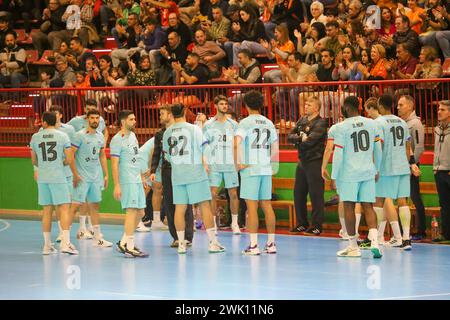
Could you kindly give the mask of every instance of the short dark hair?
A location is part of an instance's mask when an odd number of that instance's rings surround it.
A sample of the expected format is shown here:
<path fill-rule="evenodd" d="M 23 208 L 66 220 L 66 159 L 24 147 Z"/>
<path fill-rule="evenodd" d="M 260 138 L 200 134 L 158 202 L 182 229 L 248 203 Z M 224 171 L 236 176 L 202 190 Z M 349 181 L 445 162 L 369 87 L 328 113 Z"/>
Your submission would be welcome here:
<path fill-rule="evenodd" d="M 63 109 L 62 106 L 58 105 L 52 105 L 49 109 L 50 112 L 59 112 L 61 114 L 63 113 Z"/>
<path fill-rule="evenodd" d="M 184 116 L 185 112 L 185 108 L 184 104 L 180 103 L 176 103 L 171 106 L 171 110 L 174 117 L 175 118 L 180 118 Z"/>
<path fill-rule="evenodd" d="M 17 37 L 17 33 L 13 30 L 8 31 L 5 35 L 5 39 L 6 41 L 6 36 L 9 35 L 13 35 L 13 36 L 16 41 Z"/>
<path fill-rule="evenodd" d="M 88 106 L 94 106 L 98 107 L 98 104 L 96 100 L 94 99 L 87 99 L 85 104 L 86 108 Z"/>
<path fill-rule="evenodd" d="M 359 99 L 355 96 L 348 96 L 344 101 L 344 107 L 349 109 L 350 110 L 354 112 L 356 111 L 357 113 L 359 106 Z"/>
<path fill-rule="evenodd" d="M 133 111 L 128 109 L 123 109 L 125 110 L 121 110 L 118 115 L 118 122 L 121 127 L 122 125 L 122 120 L 126 120 L 130 114 L 131 115 L 135 113 Z"/>
<path fill-rule="evenodd" d="M 42 122 L 46 122 L 48 126 L 55 126 L 56 124 L 56 113 L 54 112 L 46 111 L 48 112 L 44 112 L 42 116 Z"/>
<path fill-rule="evenodd" d="M 296 61 L 302 61 L 302 56 L 297 50 L 296 52 L 290 53 L 289 56 L 293 56 Z"/>
<path fill-rule="evenodd" d="M 49 78 L 53 78 L 55 74 L 55 70 L 52 68 L 45 68 L 41 70 L 41 73 L 45 73 L 51 77 Z"/>
<path fill-rule="evenodd" d="M 144 25 L 157 25 L 157 20 L 151 17 L 149 17 L 144 20 Z"/>
<path fill-rule="evenodd" d="M 78 43 L 78 44 L 82 44 L 82 43 L 81 39 L 77 36 L 73 36 L 75 37 L 72 37 L 70 41 L 74 41 Z"/>
<path fill-rule="evenodd" d="M 402 22 L 403 23 L 407 23 L 408 26 L 410 26 L 410 19 L 405 15 L 400 15 L 398 16 L 397 17 L 397 18 L 401 18 Z"/>
<path fill-rule="evenodd" d="M 339 29 L 339 23 L 336 21 L 331 21 L 327 23 L 326 22 L 326 27 L 334 27 L 338 29 Z"/>
<path fill-rule="evenodd" d="M 236 112 L 232 111 L 228 111 L 227 114 L 229 114 L 232 119 L 236 121 L 238 120 Z"/>
<path fill-rule="evenodd" d="M 189 56 L 197 59 L 200 60 L 200 56 L 196 53 L 195 52 L 191 52 L 187 55 Z"/>
<path fill-rule="evenodd" d="M 263 106 L 264 102 L 264 98 L 261 92 L 255 90 L 251 90 L 244 95 L 244 102 L 247 107 L 252 110 L 260 110 Z"/>
<path fill-rule="evenodd" d="M 112 59 L 110 55 L 105 54 L 105 55 L 100 56 L 99 60 L 103 60 L 111 64 L 112 64 Z"/>
<path fill-rule="evenodd" d="M 384 109 L 385 110 L 391 110 L 392 107 L 394 103 L 394 97 L 390 94 L 384 94 L 380 96 L 378 100 L 378 105 L 379 109 L 380 107 Z"/>
<path fill-rule="evenodd" d="M 214 99 L 214 104 L 216 105 L 221 101 L 227 101 L 228 103 L 228 100 L 226 96 L 222 95 L 217 95 Z"/>
<path fill-rule="evenodd" d="M 91 109 L 93 110 L 89 110 L 86 115 L 86 117 L 89 117 L 91 115 L 96 115 L 100 116 L 100 112 L 96 109 Z"/>
<path fill-rule="evenodd" d="M 248 58 L 252 58 L 252 56 L 253 56 L 251 51 L 247 49 L 242 49 L 240 50 L 239 50 L 238 54 L 242 54 L 248 57 Z"/>
<path fill-rule="evenodd" d="M 328 52 L 330 56 L 330 57 L 334 58 L 335 56 L 335 52 L 333 50 L 325 48 L 324 48 L 320 50 L 320 53 L 324 52 Z"/>

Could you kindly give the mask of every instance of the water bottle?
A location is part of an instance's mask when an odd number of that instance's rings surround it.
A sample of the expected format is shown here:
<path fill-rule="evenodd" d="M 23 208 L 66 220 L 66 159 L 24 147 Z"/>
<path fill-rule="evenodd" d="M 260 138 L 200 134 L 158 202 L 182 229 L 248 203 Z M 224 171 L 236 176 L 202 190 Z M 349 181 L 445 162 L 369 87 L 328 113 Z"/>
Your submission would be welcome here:
<path fill-rule="evenodd" d="M 438 220 L 437 220 L 435 215 L 433 215 L 431 223 L 431 235 L 432 240 L 435 239 L 437 239 L 440 235 L 439 225 Z"/>

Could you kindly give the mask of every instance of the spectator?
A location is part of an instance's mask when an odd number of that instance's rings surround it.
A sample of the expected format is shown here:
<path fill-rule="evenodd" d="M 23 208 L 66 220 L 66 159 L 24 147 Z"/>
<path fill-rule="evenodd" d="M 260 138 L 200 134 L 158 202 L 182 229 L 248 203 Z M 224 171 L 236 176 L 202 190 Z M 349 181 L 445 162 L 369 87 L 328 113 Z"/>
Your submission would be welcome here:
<path fill-rule="evenodd" d="M 115 12 L 119 11 L 120 9 L 120 5 L 119 0 L 103 0 L 103 3 L 100 8 L 100 14 L 101 32 L 101 36 L 105 37 L 108 33 L 108 30 L 109 20 L 115 17 Z"/>
<path fill-rule="evenodd" d="M 141 30 L 138 20 L 138 15 L 134 13 L 130 13 L 128 17 L 128 25 L 125 30 L 121 25 L 117 24 L 113 31 L 116 42 L 118 48 L 113 50 L 111 54 L 113 64 L 117 67 L 121 60 L 125 60 L 128 56 L 129 50 L 138 47 L 138 41 L 140 36 Z"/>
<path fill-rule="evenodd" d="M 38 20 L 41 18 L 41 1 L 37 0 L 16 0 L 14 1 L 7 1 L 10 5 L 9 10 L 13 17 L 14 21 L 20 20 L 20 16 L 23 20 L 23 24 L 25 31 L 25 35 L 27 39 L 31 31 L 31 23 L 33 19 Z"/>
<path fill-rule="evenodd" d="M 293 42 L 289 40 L 289 33 L 286 25 L 282 24 L 275 27 L 275 40 L 271 39 L 270 45 L 266 40 L 262 40 L 261 44 L 266 48 L 269 60 L 275 58 L 276 62 L 279 66 L 283 65 L 287 65 L 287 59 L 289 55 L 295 51 L 295 47 Z M 266 72 L 264 76 L 264 81 L 267 82 L 278 83 L 282 81 L 281 70 L 271 70 Z"/>
<path fill-rule="evenodd" d="M 117 19 L 116 22 L 116 29 L 118 24 L 119 25 L 123 27 L 129 25 L 129 21 L 128 17 L 132 14 L 136 14 L 136 21 L 140 20 L 139 19 L 140 13 L 140 5 L 136 2 L 133 1 L 135 0 L 123 0 L 122 6 L 117 7 L 114 9 L 114 13 Z M 114 29 L 113 27 L 112 33 L 114 36 Z"/>
<path fill-rule="evenodd" d="M 208 21 L 207 23 L 201 24 L 201 29 L 206 32 L 207 40 L 217 41 L 226 37 L 230 29 L 231 24 L 230 20 L 223 16 L 223 9 L 220 7 L 212 7 L 212 22 Z M 211 0 L 216 1 L 218 0 Z"/>
<path fill-rule="evenodd" d="M 141 50 L 141 55 L 149 55 L 151 61 L 151 65 L 154 71 L 156 72 L 160 65 L 159 61 L 160 49 L 166 41 L 166 33 L 157 25 L 157 21 L 152 18 L 147 18 L 144 22 L 145 29 L 143 34 L 141 35 L 140 40 L 138 46 Z"/>
<path fill-rule="evenodd" d="M 338 22 L 334 21 L 326 24 L 326 30 L 327 36 L 324 40 L 324 48 L 325 48 L 332 51 L 337 55 L 341 53 L 343 47 L 349 43 L 349 40 L 345 35 L 339 34 L 339 26 Z"/>
<path fill-rule="evenodd" d="M 414 156 L 414 163 L 419 166 L 420 164 L 420 159 L 424 151 L 424 128 L 420 119 L 415 112 L 414 98 L 408 95 L 406 96 L 401 96 L 398 102 L 397 108 L 399 117 L 406 121 L 411 138 L 411 146 Z M 418 228 L 418 232 L 411 238 L 414 240 L 421 240 L 426 237 L 426 232 L 425 209 L 420 193 L 420 187 L 419 178 L 411 174 L 410 179 L 411 193 L 410 197 L 416 208 L 416 219 Z"/>
<path fill-rule="evenodd" d="M 201 5 L 200 6 L 200 10 L 201 14 L 207 16 L 211 22 L 214 18 L 214 9 L 218 8 L 220 9 L 222 13 L 227 11 L 229 7 L 229 5 L 228 1 L 224 0 L 208 0 L 204 1 L 200 1 Z"/>
<path fill-rule="evenodd" d="M 302 33 L 305 33 L 306 38 L 310 35 L 311 31 L 311 27 L 313 23 L 319 22 L 321 23 L 325 26 L 327 22 L 327 18 L 324 14 L 324 6 L 321 2 L 317 1 L 313 1 L 310 7 L 311 14 L 313 18 L 309 23 L 304 22 L 300 23 L 300 28 Z"/>
<path fill-rule="evenodd" d="M 386 80 L 388 76 L 387 72 L 386 67 L 387 62 L 385 58 L 386 56 L 386 52 L 385 48 L 381 45 L 377 44 L 377 45 L 372 46 L 370 55 L 372 63 L 369 69 L 362 64 L 358 64 L 358 71 L 361 72 L 365 79 L 370 80 Z"/>
<path fill-rule="evenodd" d="M 409 18 L 405 16 L 396 17 L 395 22 L 396 32 L 393 37 L 385 36 L 380 39 L 382 44 L 385 46 L 389 57 L 394 56 L 395 52 L 395 46 L 401 43 L 406 43 L 412 53 L 414 57 L 418 57 L 421 47 L 419 42 L 417 33 L 410 28 Z"/>
<path fill-rule="evenodd" d="M 178 16 L 180 15 L 179 9 L 176 3 L 176 2 L 168 0 L 157 1 L 153 0 L 146 0 L 146 2 L 150 3 L 153 7 L 159 10 L 159 14 L 161 18 L 161 26 L 165 28 L 168 26 L 168 22 L 167 18 L 169 14 L 174 13 Z"/>
<path fill-rule="evenodd" d="M 391 10 L 387 7 L 381 7 L 381 28 L 377 30 L 378 35 L 381 37 L 393 37 L 396 31 L 394 20 L 394 16 Z"/>
<path fill-rule="evenodd" d="M 421 32 L 419 36 L 419 40 L 421 44 L 425 46 L 429 45 L 430 46 L 437 47 L 436 36 L 437 31 L 447 29 L 449 21 L 443 16 L 439 8 L 442 8 L 440 0 L 429 0 L 428 3 L 429 9 L 424 13 L 419 16 L 423 21 Z"/>
<path fill-rule="evenodd" d="M 64 41 L 62 41 L 58 50 L 54 52 L 54 56 L 55 58 L 59 56 L 63 56 L 65 57 L 69 54 L 73 54 L 70 49 L 69 44 L 68 42 Z"/>
<path fill-rule="evenodd" d="M 352 21 L 356 20 L 361 22 L 362 23 L 364 19 L 365 15 L 365 11 L 362 4 L 359 0 L 352 0 L 349 4 L 348 8 L 348 12 L 347 21 L 349 23 Z"/>
<path fill-rule="evenodd" d="M 56 69 L 55 79 L 59 79 L 63 81 L 64 87 L 72 87 L 73 83 L 77 82 L 76 81 L 76 77 L 75 74 L 72 69 L 69 65 L 66 58 L 61 56 L 57 58 L 56 57 L 56 61 L 55 65 Z"/>
<path fill-rule="evenodd" d="M 320 53 L 316 49 L 316 44 L 326 36 L 326 30 L 324 24 L 317 22 L 311 25 L 310 38 L 306 39 L 305 45 L 303 45 L 302 38 L 302 34 L 297 30 L 294 31 L 294 34 L 297 39 L 297 50 L 301 55 L 305 56 L 304 62 L 310 65 L 318 63 L 320 60 Z"/>
<path fill-rule="evenodd" d="M 40 27 L 39 31 L 30 33 L 32 37 L 34 48 L 39 51 L 40 56 L 48 46 L 49 42 L 51 46 L 52 50 L 56 51 L 59 47 L 59 42 L 57 46 L 53 47 L 53 40 L 54 32 L 58 32 L 66 29 L 66 23 L 62 21 L 62 17 L 64 13 L 66 8 L 64 6 L 60 6 L 59 0 L 49 0 L 48 7 L 43 10 L 42 20 L 44 20 Z"/>
<path fill-rule="evenodd" d="M 325 121 L 320 116 L 319 112 L 321 108 L 319 97 L 309 97 L 306 102 L 306 111 L 305 116 L 299 119 L 295 127 L 288 136 L 288 141 L 296 146 L 298 150 L 298 162 L 295 176 L 294 193 L 294 201 L 298 224 L 293 231 L 298 232 L 303 232 L 310 235 L 320 235 L 324 218 L 324 181 L 321 176 L 321 167 L 327 136 L 327 126 Z M 312 224 L 310 227 L 307 216 L 307 196 L 309 192 L 312 205 Z"/>
<path fill-rule="evenodd" d="M 272 21 L 277 24 L 285 23 L 290 31 L 290 37 L 292 39 L 293 31 L 299 27 L 300 23 L 304 23 L 308 22 L 308 13 L 305 5 L 302 1 L 298 0 L 286 1 L 278 1 L 274 7 Z"/>
<path fill-rule="evenodd" d="M 0 18 L 0 50 L 3 50 L 5 47 L 5 38 L 7 34 L 14 31 L 11 27 L 10 29 L 8 17 L 6 14 L 1 13 Z"/>
<path fill-rule="evenodd" d="M 17 38 L 16 34 L 14 31 L 6 34 L 5 39 L 5 47 L 1 50 L 0 55 L 0 87 L 7 85 L 13 88 L 20 88 L 23 83 L 28 80 L 28 70 L 26 61 L 27 57 L 26 52 L 23 48 L 19 47 L 16 42 Z"/>
<path fill-rule="evenodd" d="M 143 55 L 140 59 L 139 64 L 139 68 L 137 68 L 133 61 L 129 61 L 129 71 L 127 75 L 128 84 L 131 86 L 155 86 L 157 83 L 156 77 L 154 72 L 151 68 L 150 59 L 148 55 Z"/>
<path fill-rule="evenodd" d="M 79 37 L 73 37 L 70 41 L 70 46 L 71 52 L 66 55 L 68 62 L 74 71 L 86 71 L 86 60 L 90 57 L 96 60 L 95 55 L 88 49 L 84 47 Z"/>
<path fill-rule="evenodd" d="M 418 0 L 407 0 L 408 8 L 411 10 L 405 11 L 403 7 L 403 5 L 399 6 L 399 10 L 400 14 L 405 15 L 409 18 L 410 22 L 410 28 L 418 34 L 420 35 L 423 22 L 423 18 L 422 17 L 425 13 L 424 9 L 418 6 L 417 1 Z"/>
<path fill-rule="evenodd" d="M 240 9 L 240 15 L 242 22 L 232 22 L 232 30 L 239 34 L 239 35 L 243 41 L 240 43 L 238 42 L 233 44 L 233 64 L 237 66 L 238 62 L 237 53 L 242 49 L 248 49 L 253 55 L 266 53 L 266 49 L 260 44 L 260 40 L 267 40 L 264 25 L 261 20 L 259 20 L 251 6 L 246 5 Z"/>
<path fill-rule="evenodd" d="M 437 6 L 434 12 L 436 19 L 439 19 L 442 24 L 443 29 L 436 32 L 436 41 L 440 48 L 445 59 L 450 58 L 450 1 L 447 1 L 447 5 L 444 7 L 443 5 Z M 444 28 L 444 23 L 448 27 Z"/>
<path fill-rule="evenodd" d="M 162 57 L 161 61 L 161 65 L 160 69 L 158 73 L 159 85 L 171 85 L 175 84 L 176 79 L 176 75 L 174 70 L 172 67 L 172 62 L 179 62 L 181 66 L 185 64 L 188 53 L 187 49 L 182 45 L 180 36 L 175 32 L 171 32 L 168 36 L 168 45 L 161 48 L 160 53 Z"/>
<path fill-rule="evenodd" d="M 75 73 L 76 77 L 76 80 L 74 84 L 73 83 L 73 87 L 78 89 L 85 88 L 90 88 L 89 77 L 86 76 L 86 72 L 82 71 L 76 71 Z M 84 97 L 86 94 L 86 90 L 80 90 L 80 94 Z"/>
<path fill-rule="evenodd" d="M 221 59 L 225 58 L 226 54 L 215 42 L 211 41 L 206 41 L 206 33 L 202 30 L 197 30 L 195 33 L 195 39 L 196 43 L 193 48 L 192 52 L 197 54 L 200 58 L 200 63 L 207 65 L 209 69 L 211 76 L 209 77 L 215 77 L 220 75 L 219 68 L 219 64 Z"/>
<path fill-rule="evenodd" d="M 200 58 L 198 54 L 193 52 L 188 54 L 185 67 L 182 67 L 179 61 L 172 62 L 172 66 L 176 73 L 176 84 L 186 84 L 190 85 L 195 84 L 208 84 L 209 74 L 208 68 L 205 65 L 200 63 Z"/>
<path fill-rule="evenodd" d="M 353 49 L 355 52 L 355 54 L 359 56 L 362 50 L 361 44 L 365 49 L 367 47 L 364 38 L 364 29 L 362 23 L 357 20 L 353 20 L 355 21 L 351 21 L 347 26 L 347 29 L 348 41 L 347 45 L 351 45 Z M 378 39 L 378 36 L 374 30 L 372 29 L 368 29 L 367 32 L 374 33 Z"/>
<path fill-rule="evenodd" d="M 264 24 L 267 37 L 270 39 L 274 39 L 275 38 L 274 31 L 277 24 L 273 20 L 274 16 L 273 16 L 275 4 L 279 1 L 273 0 L 256 0 L 257 4 L 261 13 L 262 10 L 261 19 Z"/>
<path fill-rule="evenodd" d="M 415 71 L 418 60 L 414 57 L 412 55 L 409 49 L 405 43 L 403 43 L 398 45 L 396 50 L 397 52 L 397 60 L 393 60 L 389 61 L 386 65 L 387 74 L 391 74 L 393 79 L 411 79 Z"/>
<path fill-rule="evenodd" d="M 170 13 L 168 17 L 168 20 L 169 28 L 167 28 L 166 33 L 169 34 L 173 32 L 175 32 L 180 35 L 181 40 L 182 44 L 184 47 L 188 47 L 193 41 L 191 32 L 188 26 L 184 23 L 180 21 L 176 13 Z"/>
<path fill-rule="evenodd" d="M 59 47 L 61 42 L 65 41 L 69 42 L 74 35 L 77 36 L 81 28 L 81 19 L 80 10 L 81 0 L 71 0 L 69 6 L 67 6 L 65 11 L 61 18 L 64 23 L 65 21 L 65 27 L 60 30 L 56 31 L 52 31 L 49 35 L 49 41 L 51 49 L 55 52 Z M 86 37 L 85 33 L 82 37 Z M 85 44 L 87 46 L 87 38 Z"/>
<path fill-rule="evenodd" d="M 99 60 L 97 66 L 97 61 L 95 57 L 88 57 L 87 62 L 92 61 L 93 68 L 89 74 L 89 81 L 91 87 L 104 87 L 108 86 L 107 78 L 112 67 L 112 58 L 108 55 L 102 55 Z M 104 95 L 100 95 L 101 91 L 97 91 L 97 100 L 101 100 L 99 99 Z M 92 63 L 86 63 L 89 65 Z"/>
<path fill-rule="evenodd" d="M 441 242 L 450 240 L 450 100 L 444 100 L 439 103 L 438 116 L 439 123 L 434 132 L 435 136 L 434 153 L 434 159 L 433 168 L 437 191 L 441 208 L 441 235 L 438 239 L 433 239 L 433 242 Z"/>

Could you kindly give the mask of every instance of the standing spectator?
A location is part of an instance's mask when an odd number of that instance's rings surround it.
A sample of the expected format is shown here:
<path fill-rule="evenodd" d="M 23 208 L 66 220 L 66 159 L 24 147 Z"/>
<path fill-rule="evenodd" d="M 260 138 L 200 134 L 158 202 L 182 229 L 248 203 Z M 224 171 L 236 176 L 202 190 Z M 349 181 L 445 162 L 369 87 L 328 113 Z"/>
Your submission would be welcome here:
<path fill-rule="evenodd" d="M 221 49 L 219 45 L 212 41 L 206 41 L 206 35 L 205 31 L 201 30 L 197 30 L 195 33 L 195 39 L 196 43 L 193 48 L 192 52 L 197 54 L 200 58 L 200 63 L 206 64 L 209 69 L 211 76 L 209 77 L 215 77 L 220 75 L 219 68 L 219 62 L 226 56 L 225 52 Z"/>
<path fill-rule="evenodd" d="M 304 117 L 300 118 L 295 127 L 288 136 L 288 141 L 296 145 L 299 159 L 296 170 L 294 190 L 294 200 L 298 224 L 293 231 L 298 232 L 304 232 L 309 235 L 320 235 L 324 218 L 324 181 L 321 176 L 321 167 L 327 136 L 327 126 L 326 121 L 321 118 L 319 112 L 321 107 L 319 97 L 311 97 L 307 99 L 305 107 L 306 109 Z M 312 205 L 312 224 L 310 228 L 307 216 L 307 196 L 309 192 Z"/>
<path fill-rule="evenodd" d="M 414 161 L 418 167 L 420 164 L 420 159 L 424 151 L 424 128 L 420 119 L 415 112 L 414 98 L 408 95 L 406 96 L 401 96 L 398 102 L 397 108 L 399 117 L 406 121 L 410 132 L 411 140 L 411 146 L 414 156 Z M 410 182 L 411 188 L 411 193 L 410 197 L 416 208 L 417 234 L 412 236 L 412 240 L 421 240 L 426 237 L 426 231 L 425 208 L 420 193 L 420 187 L 419 178 L 411 174 L 411 178 Z"/>
<path fill-rule="evenodd" d="M 432 240 L 435 242 L 450 241 L 450 100 L 444 100 L 439 103 L 438 116 L 439 124 L 435 129 L 434 162 L 433 167 L 438 195 L 441 208 L 441 237 Z"/>
<path fill-rule="evenodd" d="M 40 30 L 31 34 L 33 42 L 34 48 L 39 51 L 40 56 L 48 46 L 51 36 L 53 36 L 53 32 L 57 32 L 66 29 L 66 23 L 61 19 L 66 9 L 66 6 L 61 6 L 59 0 L 49 0 L 48 4 L 48 8 L 44 8 L 42 18 L 43 22 L 40 27 Z M 51 47 L 55 51 L 60 47 Z"/>
<path fill-rule="evenodd" d="M 79 37 L 73 37 L 70 41 L 70 45 L 71 53 L 67 54 L 67 59 L 70 65 L 74 71 L 86 71 L 86 60 L 90 57 L 96 60 L 95 55 L 88 49 L 84 47 Z"/>
<path fill-rule="evenodd" d="M 22 82 L 27 81 L 28 77 L 26 59 L 26 51 L 22 48 L 18 46 L 16 42 L 17 38 L 16 34 L 14 31 L 6 34 L 5 41 L 5 47 L 1 50 L 0 55 L 0 87 L 4 87 L 4 85 L 8 85 L 14 88 L 20 88 Z"/>
<path fill-rule="evenodd" d="M 141 30 L 138 19 L 138 15 L 134 13 L 130 13 L 128 17 L 128 25 L 126 29 L 117 23 L 116 27 L 113 32 L 116 42 L 117 48 L 112 51 L 111 55 L 114 66 L 117 67 L 121 60 L 125 60 L 128 56 L 128 53 L 130 49 L 138 47 L 138 41 L 140 36 Z"/>

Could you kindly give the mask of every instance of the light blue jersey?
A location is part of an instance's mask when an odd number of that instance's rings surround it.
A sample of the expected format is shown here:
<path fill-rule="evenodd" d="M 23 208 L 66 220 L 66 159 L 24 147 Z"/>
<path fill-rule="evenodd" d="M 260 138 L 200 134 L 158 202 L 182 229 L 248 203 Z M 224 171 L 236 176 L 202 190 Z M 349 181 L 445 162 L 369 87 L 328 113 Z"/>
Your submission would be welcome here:
<path fill-rule="evenodd" d="M 249 166 L 241 171 L 241 177 L 247 176 L 264 175 L 272 175 L 271 154 L 271 145 L 278 140 L 277 133 L 275 127 L 271 121 L 262 115 L 250 115 L 239 123 L 236 135 L 242 138 L 240 153 L 242 158 L 241 163 Z"/>
<path fill-rule="evenodd" d="M 392 176 L 410 174 L 409 158 L 407 160 L 406 149 L 406 144 L 411 138 L 408 127 L 405 121 L 394 115 L 387 115 L 380 117 L 385 121 L 379 120 L 379 121 L 383 134 L 382 138 L 383 140 L 383 154 L 380 172 L 380 176 Z"/>
<path fill-rule="evenodd" d="M 238 125 L 238 123 L 231 119 L 227 118 L 225 122 L 218 121 L 215 117 L 206 122 L 203 128 L 204 137 L 208 144 L 208 150 L 207 157 L 209 168 L 212 172 L 232 172 L 237 170 L 234 164 L 234 139 Z"/>
<path fill-rule="evenodd" d="M 74 138 L 72 141 L 72 146 L 76 147 L 77 151 L 75 154 L 76 165 L 78 173 L 84 182 L 98 182 L 102 180 L 102 171 L 100 159 L 100 152 L 103 148 L 105 143 L 103 135 L 98 131 L 94 134 L 89 134 L 86 129 L 83 129 L 76 133 Z"/>
<path fill-rule="evenodd" d="M 154 137 L 150 139 L 143 145 L 139 148 L 139 163 L 141 168 L 141 172 L 143 173 L 150 169 L 149 168 L 150 155 L 153 151 L 154 147 Z"/>
<path fill-rule="evenodd" d="M 64 166 L 64 159 L 65 157 L 64 150 L 70 148 L 70 139 L 64 132 L 54 129 L 44 129 L 33 135 L 30 144 L 31 149 L 34 151 L 37 157 L 39 173 L 38 176 L 38 183 L 62 183 L 66 184 L 67 182 Z"/>
<path fill-rule="evenodd" d="M 70 125 L 75 129 L 75 132 L 77 132 L 88 127 L 88 124 L 86 115 L 82 115 L 84 116 L 77 116 L 71 119 L 68 123 Z M 100 115 L 99 127 L 98 125 L 97 131 L 101 133 L 104 133 L 106 126 L 105 120 Z"/>
<path fill-rule="evenodd" d="M 139 147 L 137 139 L 135 133 L 131 132 L 127 135 L 124 135 L 119 131 L 113 138 L 110 143 L 110 151 L 111 157 L 115 157 L 119 158 L 119 176 L 120 184 L 138 183 L 142 183 L 141 176 L 141 170 L 138 159 L 139 155 Z"/>
<path fill-rule="evenodd" d="M 379 139 L 377 124 L 373 120 L 359 116 L 348 118 L 332 129 L 332 134 L 334 137 L 335 150 L 333 164 L 332 178 L 341 182 L 359 182 L 374 179 L 378 171 L 379 164 L 381 160 L 381 147 Z M 374 163 L 374 157 L 377 164 Z"/>
<path fill-rule="evenodd" d="M 203 181 L 208 180 L 206 172 L 203 165 L 202 159 L 204 150 L 206 143 L 203 136 L 202 131 L 199 127 L 185 122 L 180 123 L 175 123 L 164 132 L 163 139 L 163 152 L 166 159 L 171 163 L 172 169 L 172 185 L 178 185 L 191 184 Z"/>

